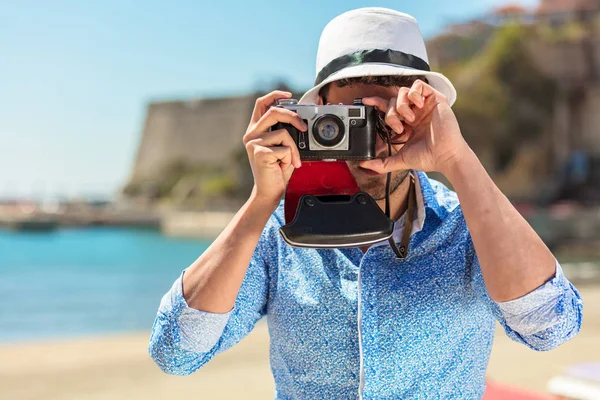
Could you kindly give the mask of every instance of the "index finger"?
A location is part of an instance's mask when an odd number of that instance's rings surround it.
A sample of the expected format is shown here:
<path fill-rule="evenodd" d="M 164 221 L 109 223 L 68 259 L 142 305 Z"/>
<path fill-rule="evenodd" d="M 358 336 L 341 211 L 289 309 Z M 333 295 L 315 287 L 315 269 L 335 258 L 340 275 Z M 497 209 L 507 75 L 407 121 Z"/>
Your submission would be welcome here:
<path fill-rule="evenodd" d="M 251 119 L 251 124 L 256 123 L 277 100 L 291 98 L 292 93 L 285 91 L 276 90 L 271 92 L 264 96 L 257 98 Z"/>
<path fill-rule="evenodd" d="M 436 90 L 430 85 L 419 79 L 414 82 L 409 91 L 408 96 L 409 100 L 419 108 L 423 108 L 425 104 L 426 100 L 432 96 L 438 98 L 441 93 Z"/>
<path fill-rule="evenodd" d="M 374 106 L 380 111 L 384 113 L 387 113 L 389 108 L 389 101 L 377 96 L 373 96 L 371 97 L 366 97 L 362 98 L 362 103 L 365 105 L 370 106 Z"/>

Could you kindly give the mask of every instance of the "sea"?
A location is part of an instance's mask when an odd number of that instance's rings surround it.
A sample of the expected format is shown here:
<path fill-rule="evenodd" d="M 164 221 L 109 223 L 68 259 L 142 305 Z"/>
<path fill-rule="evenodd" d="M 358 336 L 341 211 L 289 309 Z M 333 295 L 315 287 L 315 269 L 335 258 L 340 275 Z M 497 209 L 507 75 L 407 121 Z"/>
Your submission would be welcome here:
<path fill-rule="evenodd" d="M 148 332 L 151 328 L 161 299 L 181 273 L 186 268 L 206 250 L 211 242 L 192 239 L 178 239 L 165 236 L 158 231 L 100 227 L 81 229 L 62 229 L 50 232 L 16 232 L 0 230 L 0 344 L 36 340 L 59 339 L 143 331 Z M 571 277 L 576 273 L 586 280 L 600 281 L 600 260 L 580 260 L 576 263 L 564 263 L 563 268 Z"/>
<path fill-rule="evenodd" d="M 0 231 L 0 343 L 77 337 L 150 330 L 161 299 L 181 273 L 185 269 L 209 247 L 210 241 L 169 238 L 156 231 L 114 228 L 97 228 L 77 229 L 73 228 L 46 232 L 24 232 Z"/>

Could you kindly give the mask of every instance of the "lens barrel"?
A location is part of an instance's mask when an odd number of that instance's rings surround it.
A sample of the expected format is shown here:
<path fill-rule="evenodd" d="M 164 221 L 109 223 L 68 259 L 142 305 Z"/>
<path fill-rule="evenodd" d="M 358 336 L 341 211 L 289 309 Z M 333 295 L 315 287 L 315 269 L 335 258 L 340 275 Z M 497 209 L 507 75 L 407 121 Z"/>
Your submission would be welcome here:
<path fill-rule="evenodd" d="M 338 116 L 331 114 L 325 114 L 318 118 L 313 125 L 312 133 L 315 140 L 318 144 L 324 147 L 335 147 L 341 143 L 345 134 L 345 127 L 342 121 Z"/>

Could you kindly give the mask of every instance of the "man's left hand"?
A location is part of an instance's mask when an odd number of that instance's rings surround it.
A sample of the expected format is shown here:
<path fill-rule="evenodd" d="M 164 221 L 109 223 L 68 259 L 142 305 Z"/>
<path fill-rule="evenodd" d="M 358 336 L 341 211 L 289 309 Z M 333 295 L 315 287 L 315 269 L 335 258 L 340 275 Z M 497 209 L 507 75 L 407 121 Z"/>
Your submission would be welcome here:
<path fill-rule="evenodd" d="M 393 147 L 398 151 L 390 157 L 375 160 L 363 161 L 360 165 L 380 173 L 390 172 L 396 170 L 407 170 L 436 171 L 445 173 L 451 169 L 469 149 L 467 144 L 462 136 L 457 120 L 445 96 L 426 83 L 418 79 L 411 87 L 401 87 L 396 98 L 388 100 L 378 97 L 369 97 L 363 98 L 363 104 L 374 106 L 379 110 L 386 113 L 385 121 L 394 131 L 397 135 L 392 141 L 402 140 L 405 144 Z"/>

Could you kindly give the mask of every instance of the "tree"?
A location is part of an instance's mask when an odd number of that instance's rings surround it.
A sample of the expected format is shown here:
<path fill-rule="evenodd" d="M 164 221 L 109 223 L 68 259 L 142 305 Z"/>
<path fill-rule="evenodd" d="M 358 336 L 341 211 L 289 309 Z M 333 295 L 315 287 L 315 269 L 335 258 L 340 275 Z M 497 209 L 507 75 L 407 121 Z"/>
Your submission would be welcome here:
<path fill-rule="evenodd" d="M 475 151 L 492 155 L 493 168 L 497 171 L 505 170 L 522 146 L 544 140 L 544 135 L 551 120 L 554 100 L 557 90 L 556 84 L 549 78 L 542 75 L 531 58 L 527 46 L 528 40 L 535 31 L 516 24 L 510 24 L 499 28 L 481 54 L 452 69 L 447 72 L 455 83 L 459 94 L 454 109 L 460 122 L 463 134 Z"/>

